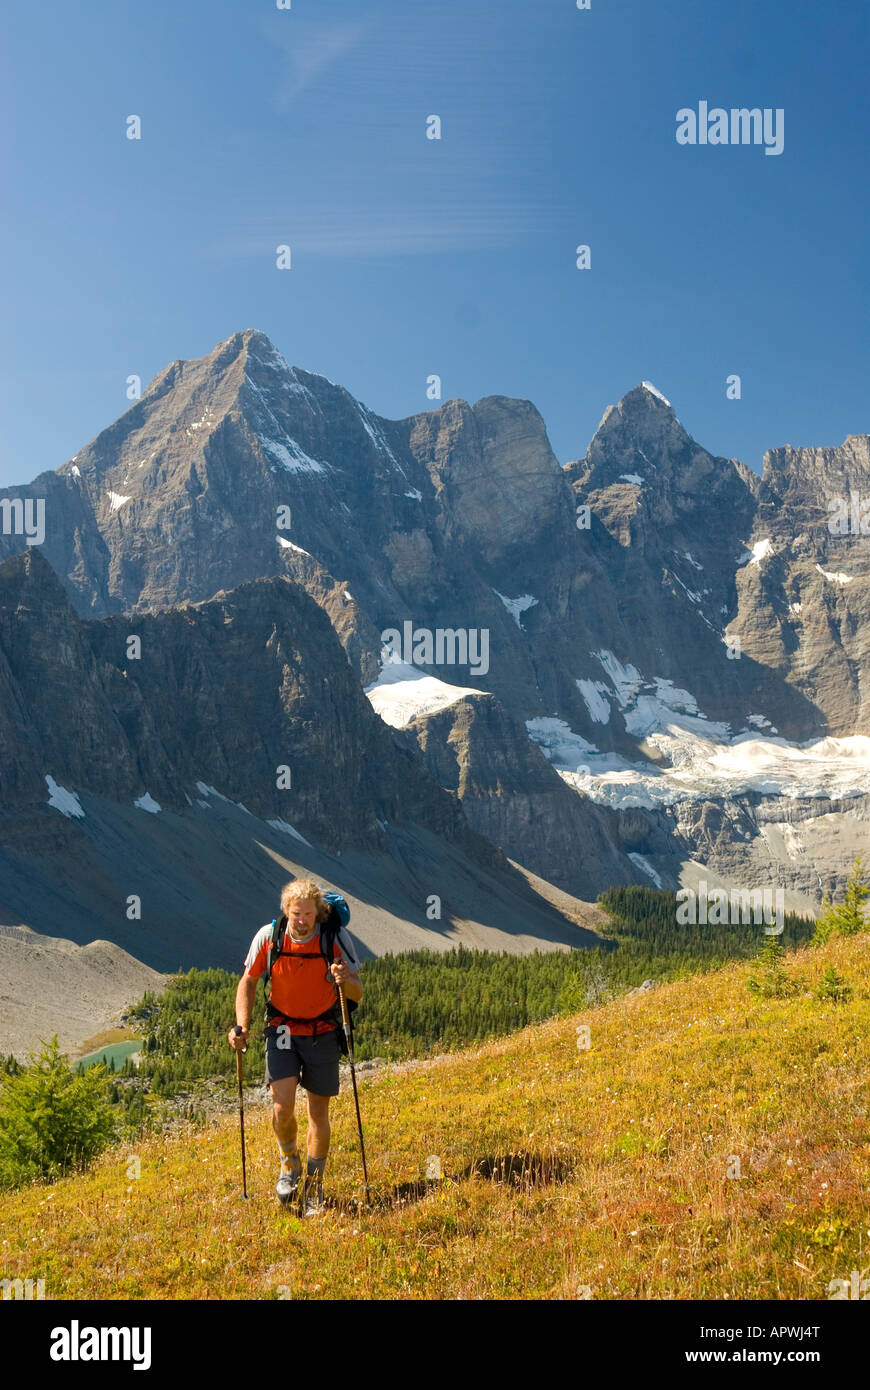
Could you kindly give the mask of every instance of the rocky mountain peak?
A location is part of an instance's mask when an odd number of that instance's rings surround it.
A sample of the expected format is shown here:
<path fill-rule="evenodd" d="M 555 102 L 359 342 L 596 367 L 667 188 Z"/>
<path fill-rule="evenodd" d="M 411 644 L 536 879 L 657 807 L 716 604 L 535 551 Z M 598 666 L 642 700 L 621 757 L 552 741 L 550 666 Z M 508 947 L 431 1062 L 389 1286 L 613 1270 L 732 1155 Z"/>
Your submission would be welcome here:
<path fill-rule="evenodd" d="M 738 533 L 750 525 L 760 480 L 738 461 L 712 456 L 689 435 L 667 401 L 650 382 L 635 387 L 605 412 L 582 462 L 571 464 L 566 469 L 580 500 L 587 501 L 606 528 L 622 547 L 638 545 L 661 553 L 715 551 L 714 568 L 729 567 L 739 548 Z M 709 596 L 720 609 L 723 599 L 711 588 Z"/>
<path fill-rule="evenodd" d="M 73 616 L 73 609 L 62 583 L 39 546 L 32 546 L 0 564 L 4 596 L 3 616 L 18 625 L 25 619 L 38 621 L 48 609 Z"/>
<path fill-rule="evenodd" d="M 472 406 L 460 398 L 447 401 L 438 410 L 415 416 L 409 421 L 408 448 L 417 461 L 426 468 L 441 506 L 445 534 L 474 544 L 492 564 L 516 548 L 530 545 L 568 518 L 568 500 L 561 469 L 550 444 L 542 417 L 531 401 L 496 395 L 482 398 Z"/>
<path fill-rule="evenodd" d="M 677 418 L 670 403 L 650 383 L 641 383 L 625 394 L 616 405 L 607 408 L 591 441 L 584 460 L 578 471 L 585 484 L 593 488 L 603 487 L 635 477 L 645 478 L 651 483 L 656 481 L 654 475 L 659 472 L 670 474 L 689 460 L 694 443 Z"/>
<path fill-rule="evenodd" d="M 767 451 L 764 457 L 762 480 L 779 497 L 811 491 L 817 492 L 853 486 L 866 488 L 870 479 L 870 434 L 853 434 L 847 436 L 841 445 L 826 447 L 795 447 L 787 445 Z"/>

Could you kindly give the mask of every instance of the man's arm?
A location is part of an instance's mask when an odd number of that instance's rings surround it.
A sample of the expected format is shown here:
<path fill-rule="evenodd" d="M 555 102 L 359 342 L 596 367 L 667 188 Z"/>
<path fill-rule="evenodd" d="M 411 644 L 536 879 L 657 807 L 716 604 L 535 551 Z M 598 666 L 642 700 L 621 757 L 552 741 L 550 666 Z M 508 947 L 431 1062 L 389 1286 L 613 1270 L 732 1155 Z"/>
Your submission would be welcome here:
<path fill-rule="evenodd" d="M 243 1030 L 240 1035 L 231 1030 L 228 1037 L 231 1046 L 237 1049 L 242 1049 L 246 1047 L 258 981 L 246 971 L 241 978 L 237 990 L 235 1004 L 235 1014 L 237 1025 L 241 1026 Z"/>

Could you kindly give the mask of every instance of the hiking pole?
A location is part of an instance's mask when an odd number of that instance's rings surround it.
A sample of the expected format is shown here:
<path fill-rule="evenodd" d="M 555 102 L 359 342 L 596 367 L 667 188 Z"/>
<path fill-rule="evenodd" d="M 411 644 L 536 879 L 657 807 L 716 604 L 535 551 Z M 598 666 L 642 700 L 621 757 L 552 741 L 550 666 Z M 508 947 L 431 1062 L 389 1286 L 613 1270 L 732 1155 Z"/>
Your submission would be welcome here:
<path fill-rule="evenodd" d="M 243 1101 L 243 1069 L 242 1054 L 246 1049 L 235 1049 L 237 1078 L 238 1082 L 241 1148 L 243 1183 L 243 1197 L 247 1200 L 246 1179 L 246 1166 Z M 233 1030 L 238 1036 L 244 1031 L 238 1023 Z"/>
<path fill-rule="evenodd" d="M 348 1009 L 342 984 L 338 983 L 337 988 L 340 1001 L 343 1025 L 348 1047 L 348 1056 L 351 1074 L 362 1160 L 365 1189 L 366 1204 L 369 1205 L 369 1188 L 366 1162 L 354 1062 L 352 1031 Z"/>

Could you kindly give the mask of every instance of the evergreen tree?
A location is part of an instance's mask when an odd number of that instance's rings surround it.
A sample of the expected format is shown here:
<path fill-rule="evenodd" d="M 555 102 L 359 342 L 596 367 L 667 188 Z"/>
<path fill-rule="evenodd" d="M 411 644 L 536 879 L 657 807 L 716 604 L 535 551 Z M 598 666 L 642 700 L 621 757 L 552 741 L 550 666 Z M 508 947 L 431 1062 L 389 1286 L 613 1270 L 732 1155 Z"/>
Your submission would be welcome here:
<path fill-rule="evenodd" d="M 828 897 L 824 898 L 821 914 L 817 921 L 812 941 L 814 945 L 822 944 L 834 935 L 853 935 L 867 928 L 866 904 L 870 896 L 866 870 L 863 861 L 863 856 L 859 855 L 853 863 L 852 871 L 846 885 L 843 902 L 837 905 Z"/>
<path fill-rule="evenodd" d="M 758 958 L 758 963 L 762 971 L 762 975 L 750 977 L 747 987 L 756 997 L 787 997 L 797 992 L 800 987 L 783 969 L 784 950 L 780 934 L 773 934 L 766 937 Z"/>
<path fill-rule="evenodd" d="M 0 1074 L 0 1186 L 10 1186 L 37 1178 L 54 1178 L 72 1169 L 83 1167 L 115 1139 L 117 1126 L 111 1105 L 105 1069 L 100 1063 L 83 1072 L 71 1070 L 66 1056 L 60 1053 L 58 1039 L 55 1035 L 17 1074 Z"/>
<path fill-rule="evenodd" d="M 846 1002 L 852 997 L 853 991 L 851 985 L 831 966 L 824 974 L 815 992 L 817 998 L 823 1002 Z"/>

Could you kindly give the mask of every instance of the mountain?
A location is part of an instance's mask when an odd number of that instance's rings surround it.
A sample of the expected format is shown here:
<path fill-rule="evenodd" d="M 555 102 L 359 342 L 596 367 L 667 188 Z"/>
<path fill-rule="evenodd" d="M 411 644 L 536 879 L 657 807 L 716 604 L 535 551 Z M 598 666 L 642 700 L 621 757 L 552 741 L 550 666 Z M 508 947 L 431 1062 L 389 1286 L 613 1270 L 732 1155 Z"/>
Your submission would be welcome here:
<path fill-rule="evenodd" d="M 314 875 L 345 893 L 353 908 L 353 929 L 366 954 L 423 945 L 446 948 L 458 941 L 517 951 L 573 945 L 596 939 L 575 923 L 592 911 L 550 890 L 538 891 L 527 875 L 468 825 L 458 799 L 430 778 L 419 755 L 403 745 L 367 702 L 327 616 L 300 586 L 283 576 L 253 581 L 203 603 L 98 620 L 81 620 L 38 546 L 0 564 L 0 932 L 13 986 L 3 1016 L 20 1021 L 25 1000 L 39 998 L 46 971 L 35 945 L 60 938 L 85 948 L 97 932 L 131 976 L 135 961 L 156 972 L 209 964 L 239 968 L 252 935 L 275 911 L 279 887 L 292 875 Z M 96 1020 L 85 1012 L 77 1029 L 82 1037 L 94 1032 Z"/>
<path fill-rule="evenodd" d="M 809 902 L 840 883 L 869 813 L 870 773 L 864 610 L 870 600 L 865 535 L 831 532 L 831 495 L 870 497 L 870 436 L 851 436 L 836 449 L 772 450 L 760 478 L 738 460 L 714 457 L 692 439 L 657 388 L 642 382 L 606 411 L 584 457 L 560 466 L 533 403 L 501 396 L 453 401 L 397 421 L 382 419 L 331 380 L 289 365 L 264 333 L 248 330 L 232 335 L 201 360 L 172 362 L 123 416 L 59 469 L 3 495 L 45 500 L 46 536 L 41 548 L 81 618 L 148 623 L 153 615 L 279 576 L 291 578 L 327 616 L 358 682 L 404 746 L 460 802 L 465 820 L 531 872 L 582 898 L 615 881 L 679 883 L 689 861 L 746 884 L 780 884 Z M 0 554 L 22 552 L 24 537 L 7 533 Z"/>

